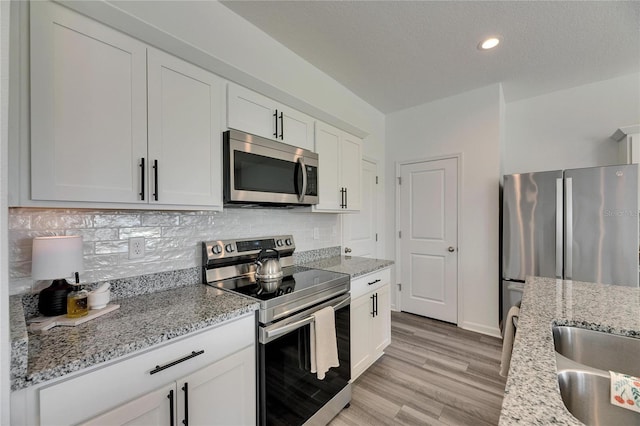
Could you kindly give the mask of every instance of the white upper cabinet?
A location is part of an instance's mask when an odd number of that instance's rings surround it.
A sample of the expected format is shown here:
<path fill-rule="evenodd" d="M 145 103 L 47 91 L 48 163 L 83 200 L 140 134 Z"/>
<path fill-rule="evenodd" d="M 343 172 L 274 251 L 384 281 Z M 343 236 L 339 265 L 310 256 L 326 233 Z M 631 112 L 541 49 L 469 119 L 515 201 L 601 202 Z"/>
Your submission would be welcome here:
<path fill-rule="evenodd" d="M 160 51 L 149 48 L 148 55 L 148 144 L 150 178 L 149 198 L 151 203 L 187 205 L 217 205 L 222 207 L 221 135 L 220 117 L 223 94 L 223 80 L 211 73 Z"/>
<path fill-rule="evenodd" d="M 325 123 L 317 121 L 315 129 L 315 149 L 319 156 L 319 195 L 320 203 L 312 207 L 313 211 L 324 212 L 352 212 L 359 211 L 361 207 L 361 182 L 362 140 Z"/>
<path fill-rule="evenodd" d="M 81 203 L 133 203 L 137 206 L 160 208 L 200 207 L 210 209 L 222 209 L 221 137 L 224 102 L 224 81 L 213 74 L 173 56 L 166 54 L 91 19 L 51 2 L 32 2 L 31 7 L 31 201 L 72 202 L 74 206 L 95 205 Z"/>
<path fill-rule="evenodd" d="M 37 200 L 90 201 L 140 203 L 141 184 L 139 163 L 147 154 L 146 48 L 144 44 L 65 8 L 49 2 L 31 2 L 31 198 Z"/>
<path fill-rule="evenodd" d="M 227 127 L 289 144 L 298 147 L 313 151 L 314 147 L 313 133 L 314 129 L 314 118 L 277 102 L 260 94 L 235 84 L 230 83 L 228 87 L 227 114 Z"/>

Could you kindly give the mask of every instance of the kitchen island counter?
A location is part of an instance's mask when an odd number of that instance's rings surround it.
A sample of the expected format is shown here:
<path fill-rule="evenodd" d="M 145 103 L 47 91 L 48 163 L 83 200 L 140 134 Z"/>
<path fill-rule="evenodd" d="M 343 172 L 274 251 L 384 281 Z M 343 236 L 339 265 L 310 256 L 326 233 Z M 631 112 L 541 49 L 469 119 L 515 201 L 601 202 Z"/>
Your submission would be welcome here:
<path fill-rule="evenodd" d="M 326 270 L 342 273 L 349 274 L 352 279 L 372 272 L 392 266 L 394 262 L 390 260 L 379 259 L 351 256 L 333 256 L 300 264 L 302 266 Z"/>
<path fill-rule="evenodd" d="M 260 305 L 249 299 L 201 284 L 196 284 L 164 291 L 116 300 L 110 303 L 120 305 L 119 309 L 75 327 L 56 327 L 41 334 L 28 333 L 28 342 L 21 341 L 29 350 L 14 351 L 13 356 L 25 358 L 12 360 L 12 380 L 11 387 L 14 391 L 144 350 L 190 333 L 253 313 Z M 23 310 L 12 310 L 12 323 L 21 321 L 17 317 Z M 17 368 L 26 365 L 26 370 Z M 25 338 L 22 334 L 15 338 Z M 14 325 L 13 329 L 22 329 Z"/>
<path fill-rule="evenodd" d="M 562 401 L 557 380 L 556 361 L 552 332 L 552 325 L 566 325 L 632 337 L 640 338 L 640 288 L 616 286 L 534 277 L 527 277 L 509 371 L 499 424 L 503 426 L 512 425 L 583 425 L 565 407 Z"/>

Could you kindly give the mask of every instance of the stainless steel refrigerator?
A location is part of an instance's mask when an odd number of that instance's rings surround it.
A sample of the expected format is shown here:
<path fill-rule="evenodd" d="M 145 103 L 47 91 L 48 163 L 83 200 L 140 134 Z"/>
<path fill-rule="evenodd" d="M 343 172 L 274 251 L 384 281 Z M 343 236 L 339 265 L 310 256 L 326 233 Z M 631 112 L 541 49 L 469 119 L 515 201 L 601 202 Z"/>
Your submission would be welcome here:
<path fill-rule="evenodd" d="M 638 166 L 636 164 L 508 175 L 503 178 L 502 243 L 501 319 L 505 316 L 511 306 L 521 299 L 525 277 L 529 275 L 619 285 L 638 286 L 639 275 L 638 262 Z"/>

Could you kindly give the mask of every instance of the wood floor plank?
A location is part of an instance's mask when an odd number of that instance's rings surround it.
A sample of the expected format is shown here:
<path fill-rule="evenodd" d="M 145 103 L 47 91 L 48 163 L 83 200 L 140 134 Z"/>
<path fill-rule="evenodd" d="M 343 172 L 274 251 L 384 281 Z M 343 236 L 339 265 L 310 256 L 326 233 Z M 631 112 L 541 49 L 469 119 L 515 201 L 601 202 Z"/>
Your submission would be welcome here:
<path fill-rule="evenodd" d="M 343 411 L 331 422 L 330 426 L 376 425 L 497 425 L 504 391 L 505 379 L 498 375 L 502 342 L 497 338 L 463 330 L 454 325 L 406 313 L 391 312 L 391 343 L 382 357 L 353 383 L 353 394 L 351 406 Z"/>

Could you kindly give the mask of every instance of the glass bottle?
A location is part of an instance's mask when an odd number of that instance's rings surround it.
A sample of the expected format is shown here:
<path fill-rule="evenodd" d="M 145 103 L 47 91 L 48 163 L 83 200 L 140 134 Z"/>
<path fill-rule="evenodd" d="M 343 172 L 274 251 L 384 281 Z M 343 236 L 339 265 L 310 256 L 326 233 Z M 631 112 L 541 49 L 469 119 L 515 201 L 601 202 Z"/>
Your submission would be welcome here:
<path fill-rule="evenodd" d="M 72 291 L 67 295 L 67 317 L 72 318 L 76 318 L 81 317 L 87 315 L 89 311 L 88 306 L 88 292 L 84 290 L 82 286 L 76 285 Z"/>

